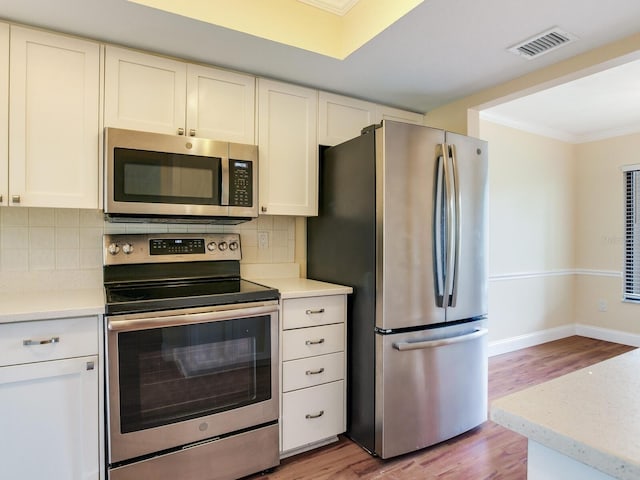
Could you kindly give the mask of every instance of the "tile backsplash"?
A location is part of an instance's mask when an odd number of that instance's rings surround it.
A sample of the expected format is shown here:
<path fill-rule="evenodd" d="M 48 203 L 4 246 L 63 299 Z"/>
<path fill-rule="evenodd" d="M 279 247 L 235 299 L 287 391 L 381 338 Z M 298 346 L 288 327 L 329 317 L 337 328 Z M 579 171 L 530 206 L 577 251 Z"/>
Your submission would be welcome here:
<path fill-rule="evenodd" d="M 102 261 L 102 233 L 132 233 L 231 232 L 240 234 L 244 264 L 294 263 L 295 259 L 295 217 L 279 216 L 263 216 L 248 222 L 233 226 L 177 224 L 115 223 L 104 222 L 102 211 L 95 210 L 11 207 L 0 207 L 0 276 L 19 273 L 45 274 L 96 271 L 101 275 Z"/>

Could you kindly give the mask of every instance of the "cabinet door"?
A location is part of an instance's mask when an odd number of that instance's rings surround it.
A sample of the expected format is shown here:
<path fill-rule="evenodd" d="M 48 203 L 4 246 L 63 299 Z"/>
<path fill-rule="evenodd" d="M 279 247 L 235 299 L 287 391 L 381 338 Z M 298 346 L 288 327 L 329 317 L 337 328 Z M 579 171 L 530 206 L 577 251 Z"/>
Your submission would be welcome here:
<path fill-rule="evenodd" d="M 255 78 L 251 76 L 197 65 L 189 64 L 187 68 L 187 135 L 210 138 L 217 140 L 248 144 L 255 144 Z"/>
<path fill-rule="evenodd" d="M 347 97 L 323 92 L 319 92 L 319 103 L 318 144 L 333 146 L 360 135 L 363 128 L 375 123 L 374 118 L 376 105 L 372 103 Z"/>
<path fill-rule="evenodd" d="M 318 163 L 317 122 L 317 91 L 306 88 L 264 79 L 258 79 L 258 124 L 260 213 L 284 215 L 309 216 L 317 215 Z"/>
<path fill-rule="evenodd" d="M 186 99 L 186 63 L 174 60 L 107 45 L 105 56 L 105 101 L 104 108 L 105 126 L 170 134 L 177 134 L 181 128 L 184 134 Z"/>
<path fill-rule="evenodd" d="M 76 358 L 11 366 L 0 368 L 0 432 L 0 470 L 3 478 L 27 480 L 99 480 L 99 441 L 98 356 Z"/>
<path fill-rule="evenodd" d="M 0 23 L 0 206 L 6 206 L 8 203 L 8 112 L 9 107 L 8 103 L 9 99 L 9 25 Z"/>
<path fill-rule="evenodd" d="M 415 124 L 420 125 L 424 125 L 424 115 L 399 109 L 381 105 L 378 105 L 376 109 L 376 124 L 383 120 L 389 120 Z"/>
<path fill-rule="evenodd" d="M 100 46 L 96 43 L 60 35 L 11 26 L 10 64 L 9 168 L 9 205 L 84 208 L 97 208 L 99 185 L 99 116 L 100 90 Z"/>

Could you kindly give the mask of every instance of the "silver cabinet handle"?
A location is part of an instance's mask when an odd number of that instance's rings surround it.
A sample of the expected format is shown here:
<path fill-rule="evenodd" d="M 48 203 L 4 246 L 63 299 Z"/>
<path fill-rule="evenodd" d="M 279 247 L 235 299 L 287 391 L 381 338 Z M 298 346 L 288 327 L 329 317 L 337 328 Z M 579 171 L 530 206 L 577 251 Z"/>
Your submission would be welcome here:
<path fill-rule="evenodd" d="M 185 132 L 184 128 L 178 128 L 177 133 L 179 135 L 184 135 Z"/>
<path fill-rule="evenodd" d="M 0 203 L 3 202 L 3 196 L 4 195 L 0 194 Z"/>
<path fill-rule="evenodd" d="M 306 315 L 311 315 L 324 313 L 325 311 L 324 307 L 319 309 L 313 310 L 309 309 L 305 311 Z"/>
<path fill-rule="evenodd" d="M 189 134 L 191 137 L 195 137 L 196 135 L 196 131 L 195 129 L 191 129 L 189 130 Z"/>
<path fill-rule="evenodd" d="M 267 212 L 267 208 L 266 206 L 262 206 L 261 208 L 261 212 L 265 213 Z"/>
<path fill-rule="evenodd" d="M 324 415 L 324 410 L 322 410 L 317 413 L 318 414 L 306 414 L 305 417 L 307 419 L 313 419 L 318 418 Z"/>
<path fill-rule="evenodd" d="M 316 340 L 307 340 L 305 343 L 305 345 L 314 345 L 321 344 L 325 342 L 325 339 L 323 338 Z"/>
<path fill-rule="evenodd" d="M 21 200 L 21 199 L 20 195 L 12 195 L 11 199 L 12 203 L 17 204 L 19 204 Z"/>
<path fill-rule="evenodd" d="M 325 370 L 323 367 L 322 368 L 315 370 L 308 370 L 304 373 L 307 375 L 314 375 L 323 373 Z"/>
<path fill-rule="evenodd" d="M 53 338 L 37 341 L 39 340 L 33 340 L 29 339 L 27 340 L 23 340 L 23 346 L 45 345 L 59 343 L 61 338 L 57 337 L 51 337 Z"/>

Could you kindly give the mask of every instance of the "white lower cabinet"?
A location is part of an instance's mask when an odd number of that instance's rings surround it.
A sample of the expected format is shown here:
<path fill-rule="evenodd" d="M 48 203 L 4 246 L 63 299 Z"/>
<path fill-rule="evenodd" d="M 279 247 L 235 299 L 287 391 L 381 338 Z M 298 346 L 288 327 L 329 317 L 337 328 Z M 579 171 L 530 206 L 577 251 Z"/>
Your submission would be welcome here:
<path fill-rule="evenodd" d="M 281 438 L 281 457 L 305 451 L 333 440 L 346 429 L 346 373 L 345 341 L 346 295 L 326 295 L 282 300 L 282 368 L 281 383 L 282 387 Z"/>
<path fill-rule="evenodd" d="M 0 359 L 0 466 L 1 478 L 28 480 L 97 480 L 101 477 L 100 458 L 100 365 L 98 353 L 98 317 L 0 324 L 0 335 L 4 354 Z M 71 327 L 80 323 L 84 327 L 82 333 L 76 334 Z M 85 355 L 87 348 L 94 351 L 92 355 Z M 55 328 L 56 322 L 60 322 L 60 329 Z M 87 336 L 87 326 L 92 332 Z"/>

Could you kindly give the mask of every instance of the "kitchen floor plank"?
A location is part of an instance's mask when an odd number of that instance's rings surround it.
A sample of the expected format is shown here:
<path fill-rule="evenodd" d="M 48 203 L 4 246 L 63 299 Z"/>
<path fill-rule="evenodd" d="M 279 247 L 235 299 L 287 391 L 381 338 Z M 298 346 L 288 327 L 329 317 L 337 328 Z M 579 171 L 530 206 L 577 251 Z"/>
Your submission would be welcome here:
<path fill-rule="evenodd" d="M 526 480 L 527 458 L 527 439 L 488 420 L 476 429 L 430 448 L 384 461 L 370 455 L 346 437 L 340 436 L 339 441 L 330 445 L 285 459 L 272 473 L 254 475 L 247 478 L 253 480 L 328 480 L 332 479 L 357 480 L 426 480 L 430 479 L 449 480 Z M 577 336 L 567 338 L 489 358 L 489 402 L 502 396 L 594 364 L 633 349 L 633 347 Z"/>

